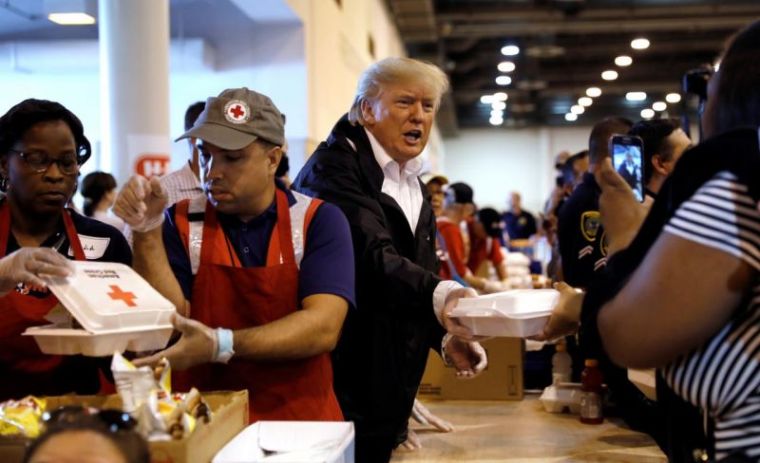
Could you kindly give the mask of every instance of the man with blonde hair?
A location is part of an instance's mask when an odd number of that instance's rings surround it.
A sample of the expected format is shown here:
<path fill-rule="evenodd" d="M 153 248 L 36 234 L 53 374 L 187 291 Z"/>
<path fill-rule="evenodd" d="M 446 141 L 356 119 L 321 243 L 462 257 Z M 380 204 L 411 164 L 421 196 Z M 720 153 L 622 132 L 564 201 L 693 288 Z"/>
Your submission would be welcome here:
<path fill-rule="evenodd" d="M 419 156 L 426 145 L 441 97 L 448 87 L 447 77 L 440 69 L 430 64 L 407 58 L 387 58 L 372 65 L 361 75 L 355 99 L 349 113 L 340 119 L 325 142 L 321 144 L 307 162 L 294 183 L 295 190 L 330 201 L 342 209 L 350 224 L 356 263 L 356 309 L 349 311 L 341 338 L 333 356 L 336 392 L 345 417 L 356 424 L 356 457 L 358 462 L 388 461 L 393 448 L 405 438 L 407 422 L 424 369 L 429 349 L 444 350 L 444 358 L 453 361 L 460 377 L 470 377 L 485 369 L 485 354 L 466 329 L 448 316 L 459 298 L 475 294 L 472 290 L 438 277 L 435 247 L 435 220 L 426 189 L 418 177 L 423 166 Z"/>

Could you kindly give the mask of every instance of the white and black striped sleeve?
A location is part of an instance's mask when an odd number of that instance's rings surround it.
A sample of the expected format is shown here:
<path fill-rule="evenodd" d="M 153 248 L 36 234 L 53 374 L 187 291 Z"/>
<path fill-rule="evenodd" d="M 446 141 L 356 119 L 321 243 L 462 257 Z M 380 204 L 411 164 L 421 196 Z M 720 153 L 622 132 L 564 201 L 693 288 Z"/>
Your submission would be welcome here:
<path fill-rule="evenodd" d="M 738 182 L 735 176 L 728 172 L 722 172 L 717 174 L 700 188 L 690 199 L 682 204 L 666 226 L 665 231 L 691 241 L 725 252 L 745 261 L 755 269 L 760 271 L 760 212 L 755 201 L 748 195 L 746 186 Z"/>

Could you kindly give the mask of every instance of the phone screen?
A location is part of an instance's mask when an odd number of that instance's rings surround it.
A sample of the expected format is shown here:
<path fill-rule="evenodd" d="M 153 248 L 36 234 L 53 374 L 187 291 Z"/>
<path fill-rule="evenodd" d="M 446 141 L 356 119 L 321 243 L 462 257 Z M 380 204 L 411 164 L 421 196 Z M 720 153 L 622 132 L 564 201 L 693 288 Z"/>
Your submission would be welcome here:
<path fill-rule="evenodd" d="M 613 136 L 611 146 L 612 157 L 613 165 L 615 169 L 631 187 L 638 201 L 643 202 L 644 198 L 643 173 L 643 158 L 642 154 L 643 142 L 639 137 L 629 136 Z"/>

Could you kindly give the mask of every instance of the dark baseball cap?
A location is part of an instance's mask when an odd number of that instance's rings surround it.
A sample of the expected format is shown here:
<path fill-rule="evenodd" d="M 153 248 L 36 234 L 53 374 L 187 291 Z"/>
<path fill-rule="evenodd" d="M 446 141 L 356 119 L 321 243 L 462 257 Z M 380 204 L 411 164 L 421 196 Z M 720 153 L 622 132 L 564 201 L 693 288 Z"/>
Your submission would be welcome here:
<path fill-rule="evenodd" d="M 472 188 L 468 185 L 461 182 L 450 184 L 447 188 L 447 195 L 451 195 L 451 196 L 455 203 L 464 204 L 473 203 L 473 196 L 474 196 Z"/>
<path fill-rule="evenodd" d="M 268 97 L 244 87 L 224 90 L 216 97 L 207 98 L 205 108 L 191 128 L 176 140 L 195 137 L 226 150 L 236 150 L 241 149 L 258 139 L 280 146 L 285 143 L 283 118 L 279 110 Z"/>

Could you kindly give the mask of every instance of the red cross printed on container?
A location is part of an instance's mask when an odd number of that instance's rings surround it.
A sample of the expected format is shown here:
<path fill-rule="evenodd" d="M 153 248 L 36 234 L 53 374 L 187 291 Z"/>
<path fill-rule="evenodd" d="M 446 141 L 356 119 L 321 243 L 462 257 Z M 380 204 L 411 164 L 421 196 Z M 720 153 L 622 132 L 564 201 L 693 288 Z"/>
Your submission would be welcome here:
<path fill-rule="evenodd" d="M 110 285 L 112 292 L 106 294 L 112 299 L 115 300 L 120 300 L 127 304 L 127 306 L 132 307 L 137 307 L 133 300 L 137 297 L 131 292 L 126 292 L 121 289 L 118 285 Z"/>
<path fill-rule="evenodd" d="M 244 102 L 240 100 L 231 100 L 224 106 L 224 117 L 230 122 L 236 124 L 241 124 L 248 121 L 250 113 L 248 105 Z"/>

